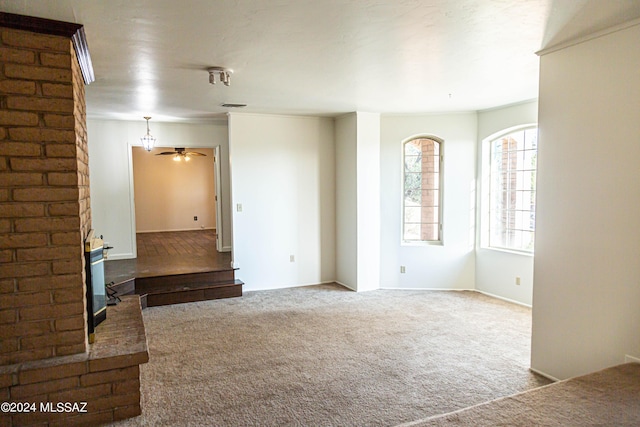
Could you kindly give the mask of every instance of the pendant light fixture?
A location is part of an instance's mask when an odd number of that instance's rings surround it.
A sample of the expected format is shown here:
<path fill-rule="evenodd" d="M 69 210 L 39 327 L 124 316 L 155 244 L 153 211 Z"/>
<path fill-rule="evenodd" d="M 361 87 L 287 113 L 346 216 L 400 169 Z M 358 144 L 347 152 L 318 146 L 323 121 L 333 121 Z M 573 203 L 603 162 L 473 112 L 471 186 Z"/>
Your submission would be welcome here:
<path fill-rule="evenodd" d="M 156 138 L 151 135 L 149 129 L 149 120 L 152 118 L 148 116 L 143 117 L 147 122 L 147 134 L 142 137 L 141 138 L 141 142 L 145 150 L 149 152 L 152 150 L 156 142 Z"/>

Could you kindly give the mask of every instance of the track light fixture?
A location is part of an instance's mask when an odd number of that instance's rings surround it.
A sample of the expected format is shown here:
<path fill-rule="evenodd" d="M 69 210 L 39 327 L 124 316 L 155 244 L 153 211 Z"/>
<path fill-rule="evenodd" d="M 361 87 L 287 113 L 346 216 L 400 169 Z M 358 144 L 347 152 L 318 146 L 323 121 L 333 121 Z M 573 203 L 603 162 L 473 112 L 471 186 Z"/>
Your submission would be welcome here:
<path fill-rule="evenodd" d="M 220 82 L 226 86 L 230 86 L 230 76 L 233 72 L 233 70 L 224 67 L 220 67 L 216 66 L 217 67 L 212 67 L 208 68 L 209 76 L 209 83 L 215 85 L 216 81 L 216 73 L 219 77 Z"/>

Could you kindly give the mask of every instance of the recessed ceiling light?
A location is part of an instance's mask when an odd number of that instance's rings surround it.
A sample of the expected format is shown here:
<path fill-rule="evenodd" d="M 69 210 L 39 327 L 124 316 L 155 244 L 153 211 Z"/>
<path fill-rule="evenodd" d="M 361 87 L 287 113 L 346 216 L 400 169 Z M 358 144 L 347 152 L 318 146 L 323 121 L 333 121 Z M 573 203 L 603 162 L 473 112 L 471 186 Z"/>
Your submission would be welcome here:
<path fill-rule="evenodd" d="M 230 108 L 243 108 L 247 106 L 247 104 L 228 103 L 224 103 L 220 105 L 223 107 Z"/>

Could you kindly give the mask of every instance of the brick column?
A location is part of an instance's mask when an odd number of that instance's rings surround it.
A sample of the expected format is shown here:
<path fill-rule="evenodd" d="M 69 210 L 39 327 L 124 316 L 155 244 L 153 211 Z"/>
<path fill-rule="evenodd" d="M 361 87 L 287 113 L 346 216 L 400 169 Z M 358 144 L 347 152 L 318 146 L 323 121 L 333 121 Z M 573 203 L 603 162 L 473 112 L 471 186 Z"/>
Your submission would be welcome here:
<path fill-rule="evenodd" d="M 438 240 L 439 236 L 438 229 L 438 224 L 439 200 L 437 191 L 436 168 L 439 162 L 439 152 L 436 152 L 436 146 L 437 142 L 429 139 L 420 139 L 422 157 L 421 166 L 422 191 L 421 204 L 421 240 L 430 241 Z"/>
<path fill-rule="evenodd" d="M 84 81 L 70 37 L 5 28 L 0 28 L 0 321 L 0 365 L 4 365 L 86 352 L 86 335 L 83 240 L 91 224 L 89 197 L 88 165 L 84 92 Z"/>
<path fill-rule="evenodd" d="M 81 25 L 0 13 L 0 396 L 2 401 L 46 403 L 87 401 L 87 413 L 40 412 L 0 414 L 0 426 L 37 425 L 93 425 L 140 415 L 139 364 L 149 361 L 139 299 L 135 297 L 111 309 L 109 317 L 101 326 L 100 340 L 88 349 L 86 324 L 84 240 L 91 226 L 88 159 L 84 86 L 94 79 L 83 31 Z"/>
<path fill-rule="evenodd" d="M 517 141 L 510 137 L 504 137 L 502 141 L 501 177 L 503 192 L 501 196 L 502 200 L 502 223 L 506 228 L 501 229 L 502 241 L 503 245 L 509 246 L 514 237 L 516 201 L 517 167 Z"/>

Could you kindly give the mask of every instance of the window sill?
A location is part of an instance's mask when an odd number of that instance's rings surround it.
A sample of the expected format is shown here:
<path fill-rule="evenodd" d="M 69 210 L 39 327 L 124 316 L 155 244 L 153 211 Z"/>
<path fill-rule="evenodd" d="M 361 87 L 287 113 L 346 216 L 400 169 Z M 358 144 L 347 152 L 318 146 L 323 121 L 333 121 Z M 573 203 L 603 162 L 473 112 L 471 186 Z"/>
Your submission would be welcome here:
<path fill-rule="evenodd" d="M 492 251 L 517 255 L 529 257 L 533 257 L 534 256 L 534 252 L 529 252 L 513 250 L 500 248 L 488 247 L 481 247 L 478 249 L 483 250 Z"/>
<path fill-rule="evenodd" d="M 419 247 L 438 246 L 444 246 L 443 242 L 441 241 L 401 241 L 401 246 L 414 247 Z"/>

